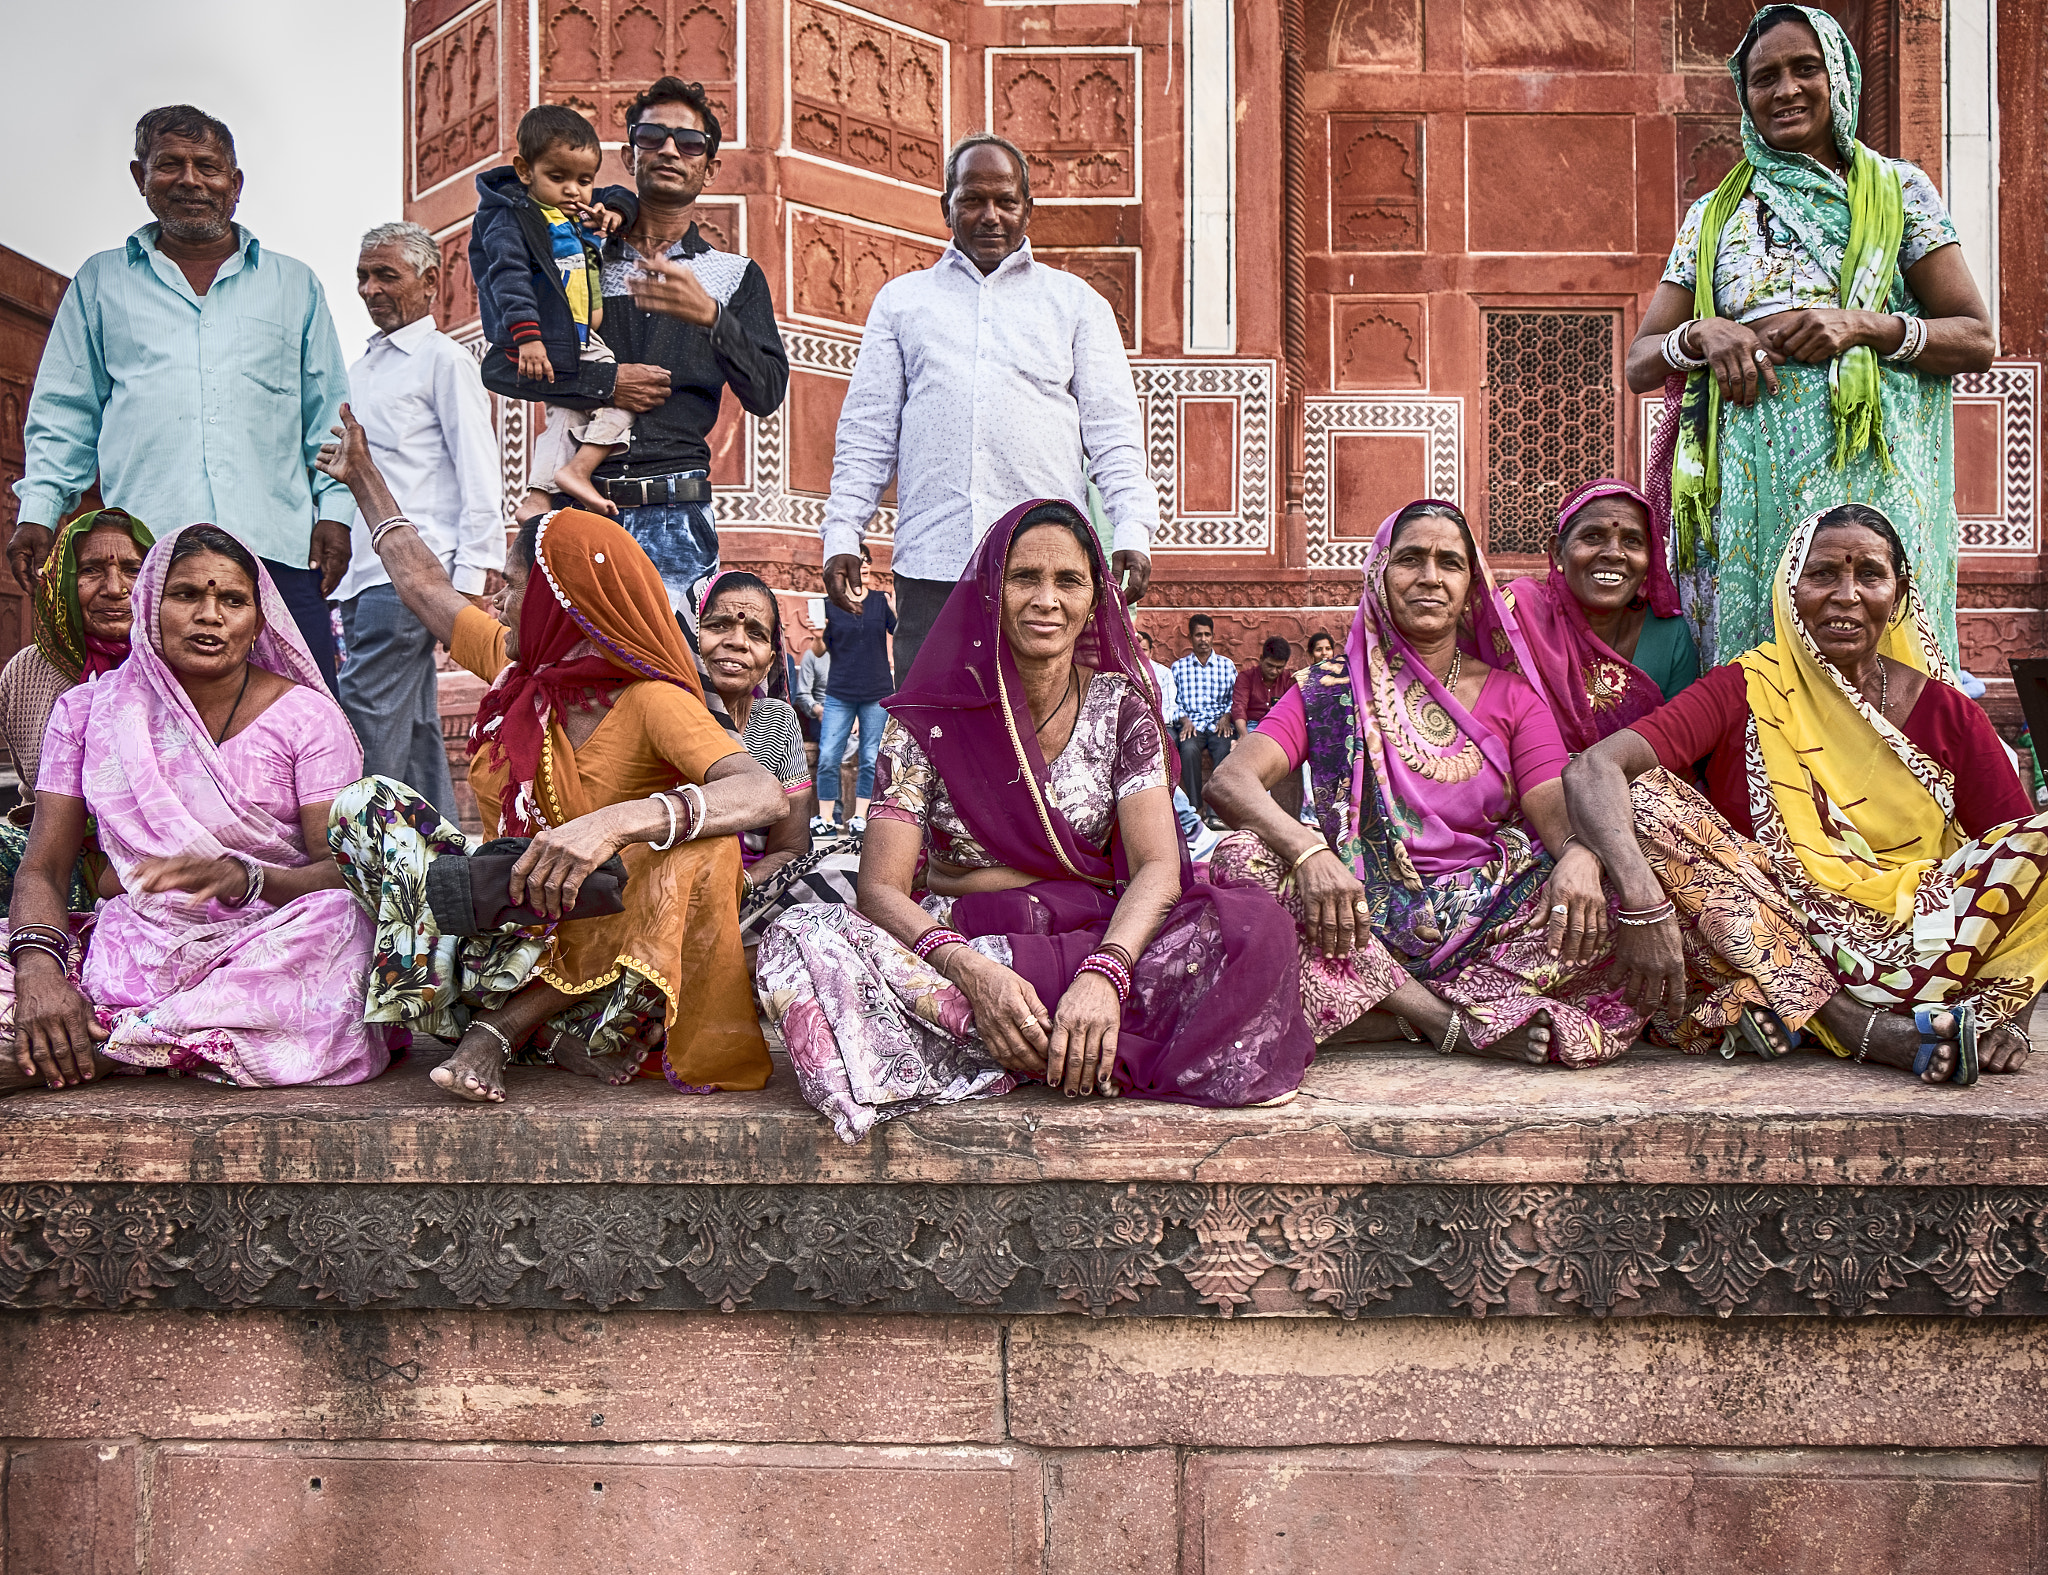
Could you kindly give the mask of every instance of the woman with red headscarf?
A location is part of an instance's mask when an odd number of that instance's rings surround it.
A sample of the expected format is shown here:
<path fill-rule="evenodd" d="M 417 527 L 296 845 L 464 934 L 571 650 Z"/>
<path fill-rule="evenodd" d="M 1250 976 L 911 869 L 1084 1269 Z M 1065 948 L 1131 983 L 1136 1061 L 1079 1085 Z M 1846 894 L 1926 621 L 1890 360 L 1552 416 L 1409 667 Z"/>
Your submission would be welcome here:
<path fill-rule="evenodd" d="M 615 522 L 572 509 L 541 518 L 519 534 L 499 619 L 481 612 L 459 593 L 392 500 L 345 405 L 341 443 L 322 450 L 321 468 L 351 486 L 402 601 L 468 670 L 491 683 L 472 732 L 469 780 L 487 829 L 516 842 L 475 846 L 408 786 L 372 776 L 336 798 L 330 840 L 346 881 L 377 923 L 367 1016 L 460 1041 L 433 1078 L 468 1100 L 503 1100 L 503 1067 L 520 1051 L 617 1084 L 633 1077 L 657 1046 L 670 1084 L 690 1092 L 763 1087 L 771 1069 L 751 998 L 737 920 L 742 865 L 737 833 L 775 823 L 788 812 L 780 786 L 705 709 L 695 663 L 652 562 Z"/>
<path fill-rule="evenodd" d="M 1643 493 L 1621 481 L 1603 477 L 1579 487 L 1563 501 L 1547 578 L 1516 581 L 1506 593 L 1555 714 L 1566 749 L 1575 754 L 1640 719 L 1685 688 L 1698 676 L 1698 655 L 1667 566 L 1664 525 Z"/>
<path fill-rule="evenodd" d="M 1018 507 L 989 531 L 893 698 L 862 852 L 858 908 L 809 904 L 785 912 L 759 949 L 760 995 L 782 1032 L 806 1098 L 852 1143 L 880 1120 L 935 1104 L 999 1094 L 1035 1078 L 1075 1094 L 1116 1094 L 1220 1107 L 1277 1102 L 1293 1093 L 1314 1051 L 1301 1011 L 1292 922 L 1269 896 L 1194 884 L 1175 820 L 1156 681 L 1086 519 L 1070 504 L 1040 500 Z"/>

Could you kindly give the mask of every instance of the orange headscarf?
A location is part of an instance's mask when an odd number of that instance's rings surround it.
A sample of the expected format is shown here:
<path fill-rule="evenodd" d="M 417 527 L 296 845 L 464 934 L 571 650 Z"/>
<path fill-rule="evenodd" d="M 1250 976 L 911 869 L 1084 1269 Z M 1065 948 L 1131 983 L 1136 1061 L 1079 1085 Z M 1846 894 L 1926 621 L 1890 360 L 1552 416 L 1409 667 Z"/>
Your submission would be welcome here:
<path fill-rule="evenodd" d="M 623 686 L 640 680 L 668 681 L 703 699 L 694 659 L 673 615 L 659 573 L 637 542 L 616 522 L 586 511 L 566 509 L 544 519 L 536 535 L 534 572 L 520 616 L 517 661 L 505 668 L 480 704 L 472 741 L 487 770 L 504 772 L 503 834 L 527 837 L 591 811 L 575 761 L 561 726 L 565 710 L 610 703 Z"/>

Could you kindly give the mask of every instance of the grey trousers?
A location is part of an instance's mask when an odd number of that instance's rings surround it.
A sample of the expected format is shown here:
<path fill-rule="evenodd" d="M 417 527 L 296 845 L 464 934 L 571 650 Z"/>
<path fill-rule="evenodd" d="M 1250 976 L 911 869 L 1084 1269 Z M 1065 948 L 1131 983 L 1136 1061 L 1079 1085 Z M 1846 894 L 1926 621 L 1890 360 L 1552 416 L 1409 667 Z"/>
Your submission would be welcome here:
<path fill-rule="evenodd" d="M 910 668 L 956 582 L 920 580 L 896 573 L 893 577 L 897 625 L 893 638 L 893 670 L 897 689 L 906 687 Z"/>
<path fill-rule="evenodd" d="M 452 821 L 456 815 L 454 789 L 443 742 L 433 636 L 401 603 L 393 586 L 375 586 L 340 604 L 347 658 L 339 674 L 339 699 L 363 746 L 366 775 L 383 775 L 408 784 Z"/>

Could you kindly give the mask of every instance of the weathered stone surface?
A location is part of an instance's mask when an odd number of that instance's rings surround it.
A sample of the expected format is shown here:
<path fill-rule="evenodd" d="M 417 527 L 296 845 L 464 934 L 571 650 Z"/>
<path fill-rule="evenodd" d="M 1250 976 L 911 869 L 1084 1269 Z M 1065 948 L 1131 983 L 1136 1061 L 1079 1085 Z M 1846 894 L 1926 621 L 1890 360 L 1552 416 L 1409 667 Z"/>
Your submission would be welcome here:
<path fill-rule="evenodd" d="M 1124 1181 L 1582 1183 L 1592 1182 L 1868 1185 L 2048 1185 L 2048 1074 L 1986 1079 L 1971 1090 L 1930 1089 L 1907 1077 L 1805 1054 L 1768 1065 L 1639 1049 L 1610 1067 L 1570 1073 L 1400 1051 L 1330 1051 L 1312 1069 L 1300 1099 L 1278 1110 L 1214 1111 L 1130 1101 L 1069 1101 L 1037 1088 L 884 1123 L 862 1145 L 843 1145 L 799 1097 L 785 1066 L 765 1092 L 681 1099 L 657 1081 L 614 1090 L 547 1069 L 514 1069 L 504 1106 L 464 1106 L 430 1085 L 424 1056 L 358 1088 L 242 1092 L 188 1080 L 124 1080 L 0 1101 L 0 1182 L 122 1180 L 135 1182 L 772 1183 Z"/>
<path fill-rule="evenodd" d="M 338 1570 L 375 1570 L 380 1575 L 442 1575 L 454 1569 L 517 1575 L 596 1570 L 647 1572 L 745 1571 L 750 1575 L 897 1575 L 906 1570 L 943 1570 L 961 1575 L 1039 1575 L 1043 1524 L 1039 1462 L 1028 1452 L 1000 1449 L 900 1449 L 709 1446 L 543 1450 L 506 1446 L 411 1450 L 242 1445 L 174 1445 L 156 1456 L 150 1575 L 325 1575 Z"/>
<path fill-rule="evenodd" d="M 1349 1575 L 1392 1575 L 1425 1567 L 1435 1575 L 1632 1575 L 1643 1570 L 1746 1569 L 1820 1575 L 1942 1575 L 1964 1568 L 1976 1575 L 2017 1575 L 2034 1570 L 2038 1461 L 2011 1455 L 1886 1456 L 1860 1453 L 1778 1452 L 1733 1456 L 1672 1451 L 1537 1453 L 1392 1448 L 1194 1456 L 1187 1465 L 1185 1568 L 1248 1575 L 1342 1569 Z"/>
<path fill-rule="evenodd" d="M 0 1570 L 12 1575 L 131 1575 L 136 1569 L 139 1450 L 131 1443 L 86 1444 L 42 1442 L 7 1452 L 5 1541 Z M 12 1388 L 19 1370 L 8 1367 L 9 1381 L 0 1388 Z"/>
<path fill-rule="evenodd" d="M 0 1437 L 303 1438 L 599 1442 L 657 1440 L 908 1442 L 999 1441 L 1002 1436 L 1000 1326 L 988 1320 L 750 1315 L 732 1319 L 675 1314 L 323 1313 L 180 1313 L 0 1317 Z"/>
<path fill-rule="evenodd" d="M 1178 1555 L 1180 1468 L 1174 1450 L 1105 1450 L 1049 1453 L 1043 1456 L 1047 1546 L 1043 1575 L 1172 1575 L 1181 1567 Z"/>
<path fill-rule="evenodd" d="M 1916 1448 L 2019 1447 L 2048 1438 L 2041 1405 L 2048 1374 L 2048 1330 L 2037 1320 L 1706 1321 L 1669 1319 L 1301 1322 L 1092 1321 L 1025 1319 L 1010 1325 L 1007 1350 L 1009 1436 L 1020 1443 L 1067 1447 L 1217 1446 L 1250 1448 L 1415 1440 L 1506 1446 L 1882 1446 Z"/>

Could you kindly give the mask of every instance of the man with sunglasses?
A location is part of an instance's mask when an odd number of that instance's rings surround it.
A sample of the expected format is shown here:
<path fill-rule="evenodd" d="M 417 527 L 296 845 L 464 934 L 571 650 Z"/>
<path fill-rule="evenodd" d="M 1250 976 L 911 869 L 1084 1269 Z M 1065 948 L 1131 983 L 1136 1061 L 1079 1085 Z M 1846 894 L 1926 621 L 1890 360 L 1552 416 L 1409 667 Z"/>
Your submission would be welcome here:
<path fill-rule="evenodd" d="M 686 626 L 695 618 L 690 589 L 717 570 L 719 549 L 710 483 L 708 438 L 727 385 L 745 410 L 764 417 L 779 408 L 787 391 L 788 367 L 765 277 L 749 258 L 711 248 L 694 223 L 692 205 L 719 167 L 720 126 L 701 85 L 663 76 L 630 102 L 625 115 L 629 139 L 623 154 L 635 186 L 600 188 L 593 199 L 628 216 L 600 250 L 605 339 L 619 360 L 609 402 L 636 415 L 630 446 L 598 466 L 592 484 L 619 509 L 618 519 L 649 554 Z M 547 504 L 531 496 L 519 513 L 528 516 Z"/>

